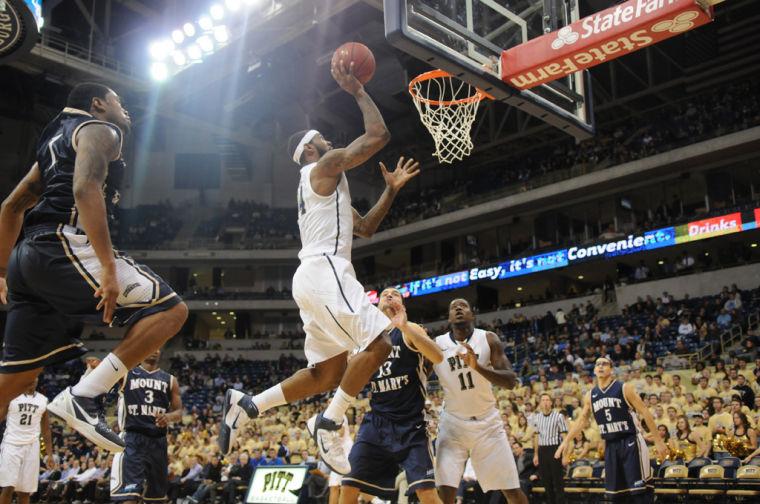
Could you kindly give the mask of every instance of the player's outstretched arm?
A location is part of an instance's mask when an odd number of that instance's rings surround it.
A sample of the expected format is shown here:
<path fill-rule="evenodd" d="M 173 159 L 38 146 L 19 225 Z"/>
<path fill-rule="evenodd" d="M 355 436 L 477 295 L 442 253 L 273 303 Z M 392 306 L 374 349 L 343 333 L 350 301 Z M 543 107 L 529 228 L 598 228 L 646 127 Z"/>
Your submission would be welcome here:
<path fill-rule="evenodd" d="M 466 343 L 461 344 L 468 350 L 464 357 L 465 364 L 485 378 L 494 385 L 510 389 L 514 388 L 517 383 L 517 376 L 504 352 L 504 348 L 502 343 L 496 334 L 492 332 L 487 332 L 486 335 L 490 350 L 491 357 L 490 358 L 491 368 L 487 368 L 480 365 L 474 352 L 470 345 Z"/>
<path fill-rule="evenodd" d="M 389 172 L 382 162 L 379 163 L 386 184 L 386 188 L 376 203 L 365 216 L 361 216 L 356 209 L 353 209 L 353 231 L 356 236 L 367 238 L 372 237 L 389 211 L 392 204 L 397 194 L 406 184 L 410 180 L 419 174 L 419 163 L 411 158 L 407 160 L 403 157 L 398 160 L 396 168 L 393 172 Z"/>
<path fill-rule="evenodd" d="M 391 320 L 392 324 L 401 331 L 406 344 L 413 350 L 418 352 L 429 361 L 435 364 L 440 363 L 443 359 L 443 354 L 441 350 L 433 340 L 429 338 L 424 328 L 415 323 L 409 322 L 405 306 L 399 302 L 392 302 L 390 306 L 393 312 L 393 316 Z"/>
<path fill-rule="evenodd" d="M 565 458 L 564 455 L 569 453 L 572 440 L 583 430 L 583 427 L 590 416 L 591 412 L 591 393 L 590 391 L 585 394 L 582 409 L 576 421 L 572 425 L 567 434 L 555 452 L 555 459 Z"/>
<path fill-rule="evenodd" d="M 36 162 L 21 181 L 5 199 L 0 206 L 0 300 L 3 304 L 7 303 L 7 290 L 5 282 L 6 269 L 11 252 L 17 241 L 22 227 L 25 211 L 33 207 L 37 202 L 42 191 L 41 173 Z"/>
<path fill-rule="evenodd" d="M 120 156 L 121 146 L 121 139 L 113 127 L 102 124 L 89 124 L 81 129 L 74 140 L 77 146 L 73 183 L 73 191 L 80 221 L 101 265 L 100 285 L 96 291 L 96 296 L 101 298 L 97 308 L 104 310 L 103 321 L 107 323 L 111 322 L 119 291 L 116 275 L 116 264 L 107 221 L 107 214 L 103 191 L 109 162 L 116 160 Z"/>
<path fill-rule="evenodd" d="M 164 414 L 159 414 L 156 418 L 156 424 L 160 427 L 167 427 L 169 423 L 181 422 L 183 411 L 183 406 L 179 387 L 177 379 L 172 376 L 171 383 L 171 388 L 170 411 Z"/>
<path fill-rule="evenodd" d="M 342 60 L 337 64 L 331 67 L 331 73 L 339 86 L 354 97 L 362 113 L 365 132 L 346 147 L 330 150 L 318 161 L 313 173 L 319 177 L 336 177 L 345 171 L 355 168 L 366 161 L 385 146 L 390 140 L 390 134 L 377 107 L 362 85 L 353 75 L 353 61 L 347 69 Z"/>
<path fill-rule="evenodd" d="M 45 447 L 45 459 L 47 468 L 51 470 L 54 466 L 54 461 L 53 454 L 54 450 L 49 419 L 49 414 L 46 410 L 41 417 L 41 431 Z"/>
<path fill-rule="evenodd" d="M 640 418 L 643 420 L 650 432 L 654 437 L 653 441 L 656 449 L 661 460 L 665 459 L 669 452 L 665 443 L 659 435 L 656 423 L 650 411 L 643 402 L 632 384 L 628 383 L 623 383 L 623 394 L 625 399 L 634 409 Z"/>

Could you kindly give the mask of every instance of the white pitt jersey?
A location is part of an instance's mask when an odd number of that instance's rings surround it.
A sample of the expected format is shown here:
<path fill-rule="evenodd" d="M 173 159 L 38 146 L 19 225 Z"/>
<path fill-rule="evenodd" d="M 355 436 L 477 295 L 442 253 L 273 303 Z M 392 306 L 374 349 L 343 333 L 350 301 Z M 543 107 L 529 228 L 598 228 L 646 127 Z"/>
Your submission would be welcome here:
<path fill-rule="evenodd" d="M 33 395 L 22 394 L 11 401 L 7 416 L 6 428 L 2 442 L 17 445 L 25 445 L 33 443 L 39 439 L 41 431 L 41 419 L 46 410 L 49 399 L 36 391 Z"/>
<path fill-rule="evenodd" d="M 311 163 L 301 168 L 301 175 L 297 195 L 299 216 L 298 221 L 302 246 L 298 259 L 303 260 L 308 257 L 322 255 L 339 256 L 350 262 L 353 233 L 353 214 L 347 178 L 345 174 L 341 174 L 340 180 L 334 193 L 328 196 L 320 196 L 311 189 L 310 174 L 316 163 Z"/>
<path fill-rule="evenodd" d="M 457 417 L 466 420 L 472 417 L 480 417 L 495 410 L 496 402 L 491 383 L 479 374 L 466 366 L 461 356 L 466 352 L 465 347 L 455 341 L 450 332 L 436 337 L 435 341 L 443 352 L 443 362 L 434 365 L 434 369 L 444 392 L 444 411 Z M 487 340 L 486 331 L 476 328 L 467 342 L 478 357 L 478 362 L 482 367 L 491 368 L 490 355 L 490 348 Z"/>

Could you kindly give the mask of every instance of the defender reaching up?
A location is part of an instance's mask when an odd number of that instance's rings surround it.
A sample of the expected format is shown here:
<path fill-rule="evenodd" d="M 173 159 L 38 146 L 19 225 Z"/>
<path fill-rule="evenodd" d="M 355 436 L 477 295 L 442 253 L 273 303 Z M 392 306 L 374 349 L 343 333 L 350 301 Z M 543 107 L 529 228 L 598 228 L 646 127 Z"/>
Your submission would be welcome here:
<path fill-rule="evenodd" d="M 370 302 L 351 265 L 352 236 L 371 237 L 387 213 L 398 191 L 419 172 L 419 164 L 413 160 L 399 159 L 395 171 L 389 172 L 379 163 L 387 187 L 375 205 L 364 217 L 352 208 L 346 172 L 366 161 L 388 143 L 390 136 L 379 111 L 354 74 L 341 60 L 331 68 L 333 77 L 342 88 L 354 97 L 363 114 L 365 133 L 345 148 L 336 149 L 316 130 L 297 133 L 291 137 L 290 151 L 293 161 L 302 166 L 297 196 L 302 249 L 299 254 L 301 262 L 293 278 L 293 296 L 299 307 L 306 339 L 304 348 L 310 367 L 299 371 L 283 382 L 255 396 L 250 396 L 233 389 L 226 393 L 219 439 L 221 451 L 226 454 L 230 451 L 243 420 L 256 417 L 268 409 L 338 388 L 326 411 L 310 419 L 307 425 L 318 445 L 322 459 L 335 473 L 348 474 L 350 466 L 339 432 L 345 411 L 390 353 L 389 333 L 392 326 L 390 319 Z M 358 352 L 347 366 L 347 352 Z"/>

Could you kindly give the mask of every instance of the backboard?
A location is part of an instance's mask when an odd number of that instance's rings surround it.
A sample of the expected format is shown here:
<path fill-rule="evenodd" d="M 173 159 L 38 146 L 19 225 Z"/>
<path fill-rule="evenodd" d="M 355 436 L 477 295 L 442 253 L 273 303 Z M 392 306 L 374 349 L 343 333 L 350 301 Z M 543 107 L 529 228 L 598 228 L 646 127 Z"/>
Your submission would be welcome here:
<path fill-rule="evenodd" d="M 578 0 L 384 0 L 386 38 L 394 46 L 436 68 L 440 68 L 481 89 L 495 98 L 543 120 L 580 140 L 594 135 L 593 107 L 588 72 L 580 72 L 528 90 L 518 90 L 502 81 L 500 68 L 502 51 L 514 47 L 534 38 L 559 29 L 579 19 Z"/>

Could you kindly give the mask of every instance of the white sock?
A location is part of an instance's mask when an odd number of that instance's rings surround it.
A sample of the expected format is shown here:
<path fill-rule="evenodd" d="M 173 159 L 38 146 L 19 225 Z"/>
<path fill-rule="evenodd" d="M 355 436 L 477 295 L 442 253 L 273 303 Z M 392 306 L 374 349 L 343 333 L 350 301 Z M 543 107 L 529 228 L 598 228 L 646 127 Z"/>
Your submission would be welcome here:
<path fill-rule="evenodd" d="M 324 414 L 324 417 L 333 421 L 338 424 L 342 424 L 345 413 L 348 408 L 355 399 L 342 390 L 342 388 L 338 387 Z"/>
<path fill-rule="evenodd" d="M 281 384 L 278 384 L 254 396 L 252 399 L 258 409 L 260 414 L 269 409 L 287 404 L 284 395 Z"/>
<path fill-rule="evenodd" d="M 108 392 L 113 386 L 117 382 L 126 375 L 129 371 L 119 358 L 110 352 L 95 369 L 83 376 L 77 384 L 72 389 L 72 393 L 77 396 L 93 398 Z"/>

